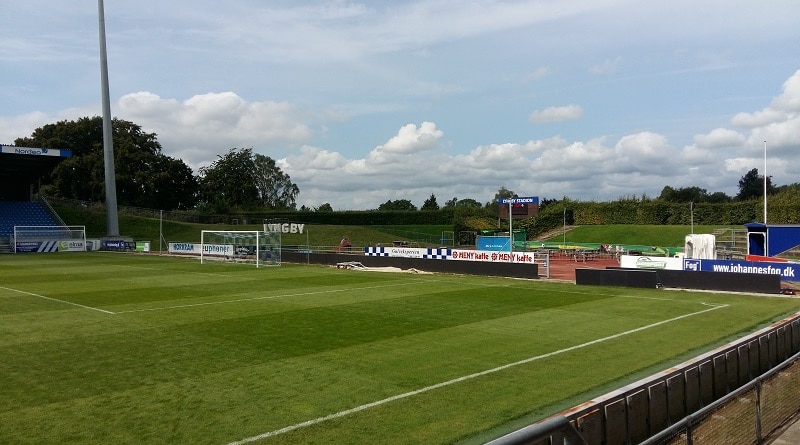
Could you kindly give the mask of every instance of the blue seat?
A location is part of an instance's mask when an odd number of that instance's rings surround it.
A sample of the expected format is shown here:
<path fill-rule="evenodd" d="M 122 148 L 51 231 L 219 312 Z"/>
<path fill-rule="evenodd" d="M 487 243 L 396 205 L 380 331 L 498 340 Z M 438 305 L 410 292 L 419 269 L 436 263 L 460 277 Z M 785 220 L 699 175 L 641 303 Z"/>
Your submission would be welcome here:
<path fill-rule="evenodd" d="M 13 232 L 14 226 L 54 226 L 58 224 L 43 206 L 37 202 L 0 201 L 0 235 L 5 236 L 10 236 Z"/>

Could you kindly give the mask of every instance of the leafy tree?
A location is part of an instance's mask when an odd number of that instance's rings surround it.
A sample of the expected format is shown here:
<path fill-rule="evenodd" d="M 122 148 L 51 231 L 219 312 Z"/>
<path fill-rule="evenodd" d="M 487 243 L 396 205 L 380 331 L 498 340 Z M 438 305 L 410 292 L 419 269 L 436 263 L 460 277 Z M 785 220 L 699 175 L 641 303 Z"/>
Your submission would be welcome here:
<path fill-rule="evenodd" d="M 471 198 L 466 198 L 458 201 L 457 202 L 455 206 L 457 207 L 476 208 L 482 208 L 482 204 L 476 200 Z"/>
<path fill-rule="evenodd" d="M 723 192 L 714 192 L 708 196 L 708 202 L 711 203 L 721 203 L 730 202 L 732 198 Z"/>
<path fill-rule="evenodd" d="M 198 190 L 197 180 L 188 166 L 183 161 L 163 155 L 155 133 L 145 133 L 140 126 L 126 120 L 114 119 L 112 125 L 115 160 L 115 179 L 118 204 L 162 209 L 191 208 L 195 206 Z M 42 182 L 42 192 L 53 196 L 90 201 L 103 201 L 105 197 L 104 156 L 102 134 L 102 117 L 84 117 L 74 121 L 62 121 L 37 128 L 29 138 L 20 138 L 15 141 L 15 145 L 51 148 L 65 148 L 72 150 L 72 157 L 61 162 Z"/>
<path fill-rule="evenodd" d="M 455 207 L 460 208 L 481 208 L 484 206 L 476 200 L 471 198 L 459 199 L 457 197 L 453 197 L 453 198 L 445 202 L 444 208 L 451 208 Z"/>
<path fill-rule="evenodd" d="M 203 204 L 218 212 L 225 212 L 230 208 L 249 209 L 264 207 L 272 209 L 294 209 L 296 205 L 296 198 L 299 193 L 299 188 L 291 182 L 289 175 L 282 172 L 273 159 L 259 154 L 253 154 L 252 149 L 241 149 L 233 148 L 226 154 L 220 157 L 210 166 L 201 168 L 201 197 Z"/>
<path fill-rule="evenodd" d="M 556 199 L 546 198 L 542 198 L 539 203 L 539 210 L 540 212 L 544 210 L 547 206 L 554 204 L 558 204 L 560 201 Z"/>
<path fill-rule="evenodd" d="M 763 197 L 764 191 L 764 180 L 763 176 L 759 176 L 757 168 L 753 168 L 740 179 L 738 184 L 739 192 L 736 197 L 736 200 L 741 201 Z M 767 194 L 773 194 L 778 190 L 772 184 L 770 176 L 766 177 L 767 187 Z"/>
<path fill-rule="evenodd" d="M 421 208 L 421 210 L 439 210 L 439 206 L 437 202 L 437 200 L 434 194 L 431 194 L 429 198 L 424 202 Z"/>
<path fill-rule="evenodd" d="M 271 209 L 294 209 L 296 206 L 296 198 L 299 194 L 299 188 L 291 180 L 289 175 L 285 173 L 276 165 L 276 161 L 269 157 L 259 154 L 255 154 L 254 159 L 254 180 L 258 192 L 260 204 Z"/>
<path fill-rule="evenodd" d="M 327 203 L 323 203 L 315 210 L 318 212 L 333 212 L 333 208 L 332 208 L 331 204 Z"/>
<path fill-rule="evenodd" d="M 493 213 L 497 213 L 499 208 L 498 201 L 499 199 L 508 198 L 515 198 L 519 196 L 516 193 L 508 189 L 504 186 L 502 186 L 495 195 L 493 200 L 487 203 L 485 207 Z"/>
<path fill-rule="evenodd" d="M 668 185 L 663 188 L 658 199 L 669 202 L 705 202 L 708 198 L 707 190 L 696 186 L 676 189 Z"/>
<path fill-rule="evenodd" d="M 378 210 L 381 211 L 415 211 L 418 209 L 410 202 L 412 201 L 405 199 L 400 200 L 395 200 L 397 201 L 387 200 L 384 204 L 379 205 Z"/>
<path fill-rule="evenodd" d="M 257 206 L 258 198 L 258 191 L 254 182 L 255 168 L 252 157 L 252 151 L 248 149 L 238 150 L 234 148 L 224 155 L 218 157 L 216 161 L 209 166 L 200 169 L 201 203 L 210 206 L 210 210 L 226 214 L 231 208 L 253 208 Z"/>

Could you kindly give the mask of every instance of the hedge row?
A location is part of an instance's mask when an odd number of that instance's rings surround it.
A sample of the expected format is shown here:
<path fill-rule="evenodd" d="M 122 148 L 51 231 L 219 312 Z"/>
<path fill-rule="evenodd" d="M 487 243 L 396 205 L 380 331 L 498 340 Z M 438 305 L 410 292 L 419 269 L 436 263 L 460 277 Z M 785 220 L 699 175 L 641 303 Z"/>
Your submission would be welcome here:
<path fill-rule="evenodd" d="M 520 222 L 517 227 L 525 227 L 530 236 L 560 227 L 564 224 L 577 225 L 632 224 L 645 225 L 688 225 L 692 223 L 700 225 L 742 225 L 747 223 L 763 221 L 763 201 L 754 201 L 723 203 L 673 203 L 656 200 L 649 201 L 622 200 L 613 202 L 574 202 L 558 203 L 547 206 L 536 217 Z M 800 206 L 793 203 L 776 203 L 768 202 L 768 219 L 770 224 L 800 224 Z"/>

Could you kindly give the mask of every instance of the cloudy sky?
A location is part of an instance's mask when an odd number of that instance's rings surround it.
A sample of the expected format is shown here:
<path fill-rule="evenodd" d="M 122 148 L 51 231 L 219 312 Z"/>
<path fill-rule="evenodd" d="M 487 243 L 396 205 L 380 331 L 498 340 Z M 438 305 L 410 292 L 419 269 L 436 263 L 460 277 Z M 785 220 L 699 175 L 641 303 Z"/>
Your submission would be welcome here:
<path fill-rule="evenodd" d="M 248 148 L 276 159 L 300 189 L 298 204 L 313 207 L 328 202 L 337 210 L 375 208 L 386 200 L 409 199 L 418 207 L 433 193 L 440 204 L 454 197 L 490 201 L 501 186 L 523 196 L 603 201 L 629 196 L 657 196 L 664 186 L 701 188 L 736 195 L 738 180 L 753 167 L 763 172 L 766 139 L 768 172 L 777 186 L 800 181 L 800 2 L 796 0 L 686 0 L 652 1 L 631 0 L 425 1 L 209 0 L 105 0 L 105 10 L 112 114 L 156 133 L 166 155 L 181 159 L 197 171 L 234 147 Z M 3 24 L 0 28 L 0 144 L 9 144 L 47 123 L 101 114 L 97 1 L 1 0 Z"/>

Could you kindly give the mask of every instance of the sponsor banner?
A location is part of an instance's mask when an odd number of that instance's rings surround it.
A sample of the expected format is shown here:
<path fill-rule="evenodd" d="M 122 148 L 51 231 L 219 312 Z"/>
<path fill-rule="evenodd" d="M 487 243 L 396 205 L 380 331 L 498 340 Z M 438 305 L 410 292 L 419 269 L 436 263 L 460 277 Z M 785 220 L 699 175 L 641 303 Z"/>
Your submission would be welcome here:
<path fill-rule="evenodd" d="M 531 252 L 513 252 L 511 253 L 505 252 L 474 250 L 463 250 L 453 249 L 451 252 L 450 260 L 488 262 L 507 262 L 533 264 L 535 261 L 535 255 Z"/>
<path fill-rule="evenodd" d="M 64 157 L 71 157 L 71 150 L 65 149 L 60 149 L 29 147 L 23 147 L 0 145 L 0 152 L 10 154 L 17 154 L 39 156 Z"/>
<path fill-rule="evenodd" d="M 150 252 L 150 242 L 148 241 L 136 241 L 135 244 L 135 251 L 138 252 Z"/>
<path fill-rule="evenodd" d="M 364 254 L 367 256 L 380 256 L 403 257 L 412 258 L 435 259 L 448 259 L 451 254 L 451 248 L 413 248 L 391 247 L 364 247 Z"/>
<path fill-rule="evenodd" d="M 499 251 L 509 252 L 511 251 L 510 238 L 508 237 L 496 236 L 477 236 L 477 250 L 488 251 L 492 251 L 501 252 Z"/>
<path fill-rule="evenodd" d="M 736 273 L 750 273 L 772 275 L 780 275 L 782 280 L 793 281 L 800 281 L 800 264 L 796 263 L 770 262 L 756 262 L 740 260 L 717 260 L 695 259 L 683 259 L 683 270 L 694 271 L 706 271 Z"/>
<path fill-rule="evenodd" d="M 203 255 L 222 256 L 232 256 L 234 253 L 234 246 L 232 245 L 206 244 L 202 244 L 201 248 Z"/>
<path fill-rule="evenodd" d="M 115 250 L 124 251 L 126 248 L 126 244 L 124 240 L 102 240 L 102 249 L 107 250 Z"/>
<path fill-rule="evenodd" d="M 86 251 L 86 243 L 82 240 L 63 240 L 58 242 L 58 252 L 67 252 Z"/>
<path fill-rule="evenodd" d="M 684 270 L 683 258 L 643 256 L 622 255 L 620 258 L 620 267 L 625 268 L 648 269 Z"/>
<path fill-rule="evenodd" d="M 200 255 L 200 245 L 192 243 L 182 243 L 172 242 L 168 244 L 168 252 L 174 254 L 191 254 Z"/>
<path fill-rule="evenodd" d="M 304 228 L 305 224 L 291 223 L 269 223 L 264 225 L 264 231 L 269 233 L 270 232 L 290 233 L 294 234 L 298 233 L 300 234 L 304 233 Z"/>
<path fill-rule="evenodd" d="M 19 253 L 30 253 L 34 252 L 38 253 L 47 252 L 57 252 L 59 241 L 21 241 L 15 243 L 15 251 Z"/>

